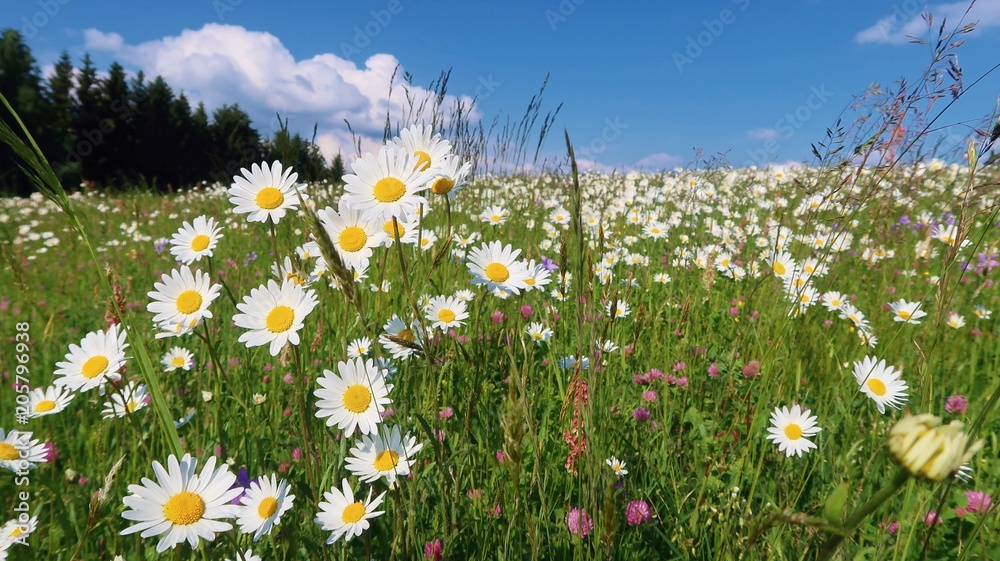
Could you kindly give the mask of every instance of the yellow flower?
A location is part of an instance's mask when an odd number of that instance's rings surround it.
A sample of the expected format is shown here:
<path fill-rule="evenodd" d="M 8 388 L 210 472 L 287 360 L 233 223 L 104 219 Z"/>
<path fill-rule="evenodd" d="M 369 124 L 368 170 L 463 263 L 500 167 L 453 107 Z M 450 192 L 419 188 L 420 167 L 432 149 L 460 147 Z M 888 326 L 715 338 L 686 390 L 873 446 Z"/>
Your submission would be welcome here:
<path fill-rule="evenodd" d="M 945 426 L 940 425 L 941 419 L 931 414 L 923 414 L 915 416 L 909 415 L 897 422 L 889 432 L 888 443 L 889 450 L 899 464 L 913 475 L 934 482 L 942 481 L 954 473 L 977 452 L 983 447 L 983 440 L 968 445 L 969 436 L 963 431 L 964 425 L 956 420 Z"/>

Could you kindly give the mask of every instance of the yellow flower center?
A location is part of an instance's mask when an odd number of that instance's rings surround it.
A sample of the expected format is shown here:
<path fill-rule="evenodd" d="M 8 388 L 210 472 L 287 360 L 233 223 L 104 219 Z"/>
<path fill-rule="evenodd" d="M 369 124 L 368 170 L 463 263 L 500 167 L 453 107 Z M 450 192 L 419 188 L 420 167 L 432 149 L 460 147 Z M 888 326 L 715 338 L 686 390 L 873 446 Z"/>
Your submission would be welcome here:
<path fill-rule="evenodd" d="M 35 407 L 35 411 L 41 413 L 52 411 L 56 406 L 56 402 L 52 400 L 43 400 L 38 403 Z"/>
<path fill-rule="evenodd" d="M 342 519 L 345 524 L 351 524 L 356 523 L 362 519 L 366 512 L 364 504 L 360 501 L 351 504 L 345 507 L 342 513 Z"/>
<path fill-rule="evenodd" d="M 397 453 L 391 450 L 384 450 L 376 456 L 373 466 L 380 471 L 389 471 L 395 468 L 399 461 L 399 457 Z"/>
<path fill-rule="evenodd" d="M 281 333 L 289 330 L 292 326 L 294 319 L 294 311 L 289 306 L 277 306 L 266 316 L 266 327 L 273 333 Z"/>
<path fill-rule="evenodd" d="M 449 178 L 445 177 L 440 177 L 433 182 L 431 189 L 434 194 L 442 195 L 450 192 L 454 186 L 454 181 Z"/>
<path fill-rule="evenodd" d="M 178 312 L 188 315 L 194 313 L 200 309 L 203 301 L 201 294 L 195 290 L 186 290 L 177 297 L 176 304 Z"/>
<path fill-rule="evenodd" d="M 184 491 L 171 497 L 166 503 L 163 508 L 164 517 L 175 525 L 190 525 L 200 520 L 205 511 L 206 507 L 204 500 L 197 494 L 188 491 Z"/>
<path fill-rule="evenodd" d="M 506 281 L 510 275 L 508 268 L 503 264 L 494 262 L 489 264 L 485 269 L 486 276 L 492 281 L 496 283 L 501 283 Z"/>
<path fill-rule="evenodd" d="M 415 336 L 414 332 L 410 329 L 403 329 L 396 334 L 396 337 L 403 340 L 411 343 L 415 341 Z"/>
<path fill-rule="evenodd" d="M 369 407 L 372 400 L 372 394 L 366 386 L 360 384 L 356 384 L 348 387 L 344 394 L 343 399 L 344 407 L 349 411 L 353 413 L 358 414 L 365 412 Z"/>
<path fill-rule="evenodd" d="M 204 250 L 208 247 L 210 243 L 210 239 L 208 235 L 201 234 L 193 238 L 191 242 L 191 249 L 199 252 Z"/>
<path fill-rule="evenodd" d="M 879 379 L 872 378 L 868 380 L 867 384 L 870 391 L 878 396 L 882 396 L 886 393 L 887 389 L 883 381 Z"/>
<path fill-rule="evenodd" d="M 276 499 L 272 497 L 265 497 L 259 504 L 257 512 L 260 517 L 264 519 L 270 518 L 277 511 L 278 503 Z"/>
<path fill-rule="evenodd" d="M 92 379 L 98 376 L 108 368 L 109 364 L 109 360 L 104 356 L 99 356 L 90 357 L 84 364 L 81 372 L 84 377 L 88 379 Z"/>
<path fill-rule="evenodd" d="M 283 204 L 284 200 L 284 196 L 280 190 L 276 188 L 268 186 L 260 190 L 256 196 L 255 201 L 257 205 L 263 209 L 272 210 Z"/>
<path fill-rule="evenodd" d="M 173 358 L 171 362 L 171 365 L 178 368 L 186 366 L 186 362 L 184 357 L 182 356 L 178 356 L 174 358 Z"/>
<path fill-rule="evenodd" d="M 501 216 L 498 214 L 495 214 L 491 215 L 491 221 L 494 222 L 500 222 L 501 220 Z"/>
<path fill-rule="evenodd" d="M 418 161 L 414 169 L 416 171 L 423 171 L 427 169 L 431 166 L 431 159 L 429 154 L 423 151 L 416 150 L 413 154 L 418 157 Z"/>
<path fill-rule="evenodd" d="M 11 444 L 4 442 L 0 442 L 0 460 L 11 461 L 19 459 L 20 455 L 19 450 Z"/>
<path fill-rule="evenodd" d="M 536 282 L 535 276 L 534 278 L 533 276 L 526 279 L 525 280 L 525 284 L 529 286 L 534 286 Z"/>
<path fill-rule="evenodd" d="M 912 315 L 908 310 L 904 310 L 902 309 L 897 312 L 897 315 L 901 318 L 905 320 L 909 320 Z"/>
<path fill-rule="evenodd" d="M 359 251 L 365 247 L 367 240 L 367 234 L 363 228 L 356 226 L 350 226 L 342 230 L 338 238 L 338 243 L 343 250 L 351 253 Z"/>
<path fill-rule="evenodd" d="M 286 280 L 289 280 L 298 286 L 304 286 L 307 280 L 300 274 L 295 272 L 291 272 L 286 275 Z"/>
<path fill-rule="evenodd" d="M 540 332 L 532 332 L 531 337 L 535 340 L 542 340 L 543 336 L 544 335 Z"/>
<path fill-rule="evenodd" d="M 796 440 L 802 437 L 803 432 L 801 428 L 798 424 L 790 423 L 785 427 L 784 432 L 787 438 L 791 440 Z"/>
<path fill-rule="evenodd" d="M 139 405 L 136 401 L 132 400 L 131 400 L 126 404 L 125 408 L 128 413 L 132 413 L 137 409 Z"/>
<path fill-rule="evenodd" d="M 772 267 L 774 272 L 778 275 L 782 275 L 786 274 L 787 270 L 785 266 L 780 261 L 775 261 Z"/>
<path fill-rule="evenodd" d="M 387 177 L 378 181 L 375 185 L 373 191 L 374 197 L 380 202 L 385 203 L 389 203 L 397 201 L 402 198 L 406 191 L 406 185 L 401 181 L 392 177 Z"/>
<path fill-rule="evenodd" d="M 444 323 L 450 323 L 454 321 L 456 317 L 456 314 L 452 310 L 448 309 L 442 309 L 437 313 L 438 320 Z"/>
<path fill-rule="evenodd" d="M 405 227 L 397 221 L 395 222 L 396 226 L 394 229 L 394 222 L 390 218 L 383 226 L 383 231 L 393 238 L 398 237 L 402 238 L 405 232 Z"/>
<path fill-rule="evenodd" d="M 12 538 L 16 538 L 20 536 L 24 533 L 24 530 L 19 526 L 15 526 L 11 531 L 9 535 Z"/>

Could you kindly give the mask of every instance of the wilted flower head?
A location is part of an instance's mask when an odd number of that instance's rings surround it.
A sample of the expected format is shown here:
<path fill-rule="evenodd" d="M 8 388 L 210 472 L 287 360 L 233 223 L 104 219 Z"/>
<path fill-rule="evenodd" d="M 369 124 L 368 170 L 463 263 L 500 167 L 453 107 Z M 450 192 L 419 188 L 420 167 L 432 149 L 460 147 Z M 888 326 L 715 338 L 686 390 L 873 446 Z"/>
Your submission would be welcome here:
<path fill-rule="evenodd" d="M 896 461 L 913 475 L 931 481 L 941 481 L 955 472 L 983 446 L 982 439 L 969 445 L 969 436 L 963 431 L 964 425 L 956 420 L 942 427 L 940 418 L 930 414 L 908 415 L 895 424 L 890 431 L 887 444 Z"/>

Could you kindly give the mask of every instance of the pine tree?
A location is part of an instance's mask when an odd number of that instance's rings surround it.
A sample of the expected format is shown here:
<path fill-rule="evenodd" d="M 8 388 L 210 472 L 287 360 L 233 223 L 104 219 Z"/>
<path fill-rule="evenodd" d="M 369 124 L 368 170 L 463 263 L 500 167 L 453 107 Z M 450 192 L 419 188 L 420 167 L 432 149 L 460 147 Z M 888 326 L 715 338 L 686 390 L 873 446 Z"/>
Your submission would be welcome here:
<path fill-rule="evenodd" d="M 73 73 L 74 69 L 69 53 L 64 51 L 55 65 L 52 76 L 48 80 L 45 95 L 49 107 L 48 118 L 48 126 L 50 130 L 50 135 L 54 141 L 53 152 L 46 154 L 50 159 L 56 161 L 63 161 L 66 157 L 68 149 L 72 142 L 71 129 L 73 118 L 75 102 L 73 98 Z"/>
<path fill-rule="evenodd" d="M 40 131 L 41 125 L 45 122 L 44 101 L 41 95 L 41 79 L 34 59 L 20 32 L 13 29 L 6 29 L 0 36 L 0 91 L 18 113 L 31 131 Z M 20 194 L 26 194 L 30 188 L 29 182 L 24 178 L 17 165 L 17 160 L 7 146 L 0 146 L 0 183 L 11 187 Z M 50 144 L 39 134 L 38 140 L 43 147 Z"/>
<path fill-rule="evenodd" d="M 235 105 L 225 105 L 214 112 L 213 121 L 209 128 L 212 136 L 212 148 L 209 154 L 213 172 L 212 176 L 214 180 L 224 183 L 229 183 L 234 175 L 238 175 L 241 168 L 250 168 L 253 164 L 262 161 L 263 149 L 259 133 L 252 127 L 250 118 L 239 106 Z"/>

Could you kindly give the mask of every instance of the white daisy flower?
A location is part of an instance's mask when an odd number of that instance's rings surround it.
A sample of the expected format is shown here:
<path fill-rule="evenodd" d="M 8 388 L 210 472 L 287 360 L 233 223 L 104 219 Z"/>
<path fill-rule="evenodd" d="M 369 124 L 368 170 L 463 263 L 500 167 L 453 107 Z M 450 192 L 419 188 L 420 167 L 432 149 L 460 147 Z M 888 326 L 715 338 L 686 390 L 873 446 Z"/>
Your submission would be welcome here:
<path fill-rule="evenodd" d="M 281 518 L 292 506 L 296 495 L 289 495 L 289 483 L 283 479 L 279 482 L 274 474 L 269 477 L 263 477 L 258 481 L 251 481 L 249 486 L 240 500 L 241 504 L 237 512 L 237 521 L 242 533 L 254 533 L 253 541 L 258 541 L 261 536 L 271 533 L 273 527 L 279 524 Z"/>
<path fill-rule="evenodd" d="M 27 537 L 37 530 L 38 522 L 37 516 L 31 516 L 26 523 L 22 523 L 16 518 L 9 520 L 0 527 L 0 559 L 4 559 L 6 554 L 7 549 L 15 544 L 24 545 L 28 545 L 27 541 Z"/>
<path fill-rule="evenodd" d="M 433 322 L 430 329 L 440 329 L 445 332 L 450 328 L 462 326 L 469 316 L 465 302 L 455 297 L 437 296 L 430 301 L 425 308 L 425 311 L 427 320 Z"/>
<path fill-rule="evenodd" d="M 787 407 L 775 408 L 770 417 L 771 426 L 768 430 L 767 440 L 771 440 L 778 445 L 779 452 L 784 452 L 788 458 L 794 455 L 801 457 L 803 453 L 807 452 L 818 447 L 808 437 L 818 434 L 822 429 L 817 426 L 817 418 L 808 414 L 801 409 L 800 405 L 795 404 L 790 411 Z"/>
<path fill-rule="evenodd" d="M 578 368 L 582 370 L 588 369 L 590 364 L 590 358 L 586 356 L 583 356 L 578 359 L 575 355 L 570 355 L 565 357 L 560 358 L 557 363 L 559 367 L 564 370 L 575 370 Z"/>
<path fill-rule="evenodd" d="M 379 341 L 394 357 L 404 361 L 419 351 L 418 348 L 423 348 L 424 340 L 422 331 L 418 323 L 414 322 L 409 326 L 395 314 L 383 327 L 385 334 L 379 336 Z M 408 345 L 402 343 L 410 343 Z"/>
<path fill-rule="evenodd" d="M 418 157 L 404 150 L 383 145 L 376 157 L 369 153 L 353 162 L 352 173 L 344 176 L 345 188 L 342 201 L 360 211 L 364 220 L 373 221 L 383 221 L 391 217 L 413 216 L 419 206 L 426 203 L 426 199 L 418 194 L 433 177 L 432 173 L 414 170 L 419 164 Z"/>
<path fill-rule="evenodd" d="M 355 500 L 355 496 L 346 477 L 342 481 L 342 491 L 335 486 L 331 487 L 329 492 L 324 493 L 324 501 L 319 503 L 320 512 L 316 516 L 315 521 L 325 531 L 332 532 L 326 543 L 331 544 L 344 537 L 346 542 L 359 535 L 370 527 L 369 520 L 382 514 L 383 511 L 375 510 L 382 504 L 386 491 L 381 494 L 373 500 L 372 495 L 373 489 L 369 488 L 368 497 L 364 500 Z"/>
<path fill-rule="evenodd" d="M 897 322 L 905 322 L 911 324 L 920 324 L 918 320 L 928 315 L 920 309 L 922 303 L 918 302 L 909 302 L 902 299 L 897 302 L 890 303 L 890 308 L 895 315 L 893 319 Z"/>
<path fill-rule="evenodd" d="M 191 223 L 185 221 L 180 229 L 172 236 L 170 253 L 176 256 L 177 260 L 184 264 L 188 265 L 205 257 L 212 257 L 219 239 L 223 236 L 219 233 L 222 229 L 217 226 L 214 218 L 203 216 L 199 216 Z"/>
<path fill-rule="evenodd" d="M 480 220 L 494 226 L 500 226 L 506 222 L 509 216 L 509 212 L 504 208 L 499 206 L 488 206 L 479 216 Z"/>
<path fill-rule="evenodd" d="M 262 561 L 261 557 L 253 553 L 253 549 L 248 549 L 244 551 L 237 550 L 237 556 L 235 561 Z M 234 561 L 228 558 L 227 557 L 225 561 Z"/>
<path fill-rule="evenodd" d="M 964 317 L 958 313 L 952 312 L 947 313 L 947 318 L 946 322 L 948 326 L 955 329 L 959 329 L 965 326 L 965 322 Z"/>
<path fill-rule="evenodd" d="M 178 369 L 182 369 L 189 372 L 194 366 L 194 359 L 193 355 L 188 349 L 181 347 L 173 347 L 161 358 L 161 364 L 163 364 L 165 372 L 171 372 Z"/>
<path fill-rule="evenodd" d="M 392 402 L 388 395 L 393 386 L 386 383 L 383 372 L 371 358 L 365 361 L 360 358 L 338 363 L 339 376 L 328 369 L 316 381 L 321 388 L 315 390 L 314 395 L 318 398 L 316 417 L 326 419 L 327 426 L 336 426 L 343 431 L 346 437 L 352 436 L 356 428 L 361 435 L 374 434 L 381 420 L 381 413 Z"/>
<path fill-rule="evenodd" d="M 159 553 L 186 541 L 196 550 L 201 540 L 213 541 L 218 533 L 232 529 L 232 525 L 223 519 L 234 518 L 239 508 L 229 502 L 244 491 L 236 485 L 236 477 L 224 462 L 216 469 L 217 459 L 213 456 L 208 459 L 200 473 L 196 475 L 197 460 L 186 454 L 179 462 L 173 454 L 168 457 L 166 470 L 158 461 L 153 461 L 152 466 L 157 482 L 144 477 L 141 485 L 129 485 L 128 490 L 131 494 L 123 498 L 123 503 L 129 509 L 122 513 L 123 519 L 138 522 L 122 531 L 122 536 L 138 533 L 144 538 L 161 535 L 155 551 Z"/>
<path fill-rule="evenodd" d="M 35 418 L 58 413 L 64 410 L 69 403 L 76 395 L 64 386 L 51 386 L 46 388 L 36 388 L 28 394 L 28 418 Z"/>
<path fill-rule="evenodd" d="M 186 264 L 161 276 L 161 282 L 155 283 L 154 290 L 146 293 L 152 300 L 147 306 L 147 311 L 154 314 L 153 321 L 157 324 L 196 326 L 204 319 L 214 317 L 207 307 L 220 295 L 221 284 L 212 284 L 208 275 L 199 270 L 192 271 Z"/>
<path fill-rule="evenodd" d="M 527 287 L 525 281 L 529 275 L 526 264 L 516 259 L 521 253 L 521 249 L 513 250 L 511 245 L 503 246 L 498 240 L 477 248 L 473 248 L 469 255 L 468 269 L 473 276 L 472 285 L 485 284 L 488 291 L 492 291 L 498 287 L 508 292 L 518 293 Z"/>
<path fill-rule="evenodd" d="M 388 145 L 399 150 L 413 155 L 416 159 L 414 171 L 423 171 L 430 170 L 438 172 L 445 157 L 451 153 L 451 145 L 449 141 L 441 138 L 441 134 L 433 132 L 432 127 L 419 124 L 415 124 L 400 131 L 399 137 L 395 137 Z"/>
<path fill-rule="evenodd" d="M 303 320 L 318 303 L 315 292 L 310 289 L 304 289 L 291 282 L 286 281 L 279 286 L 274 280 L 269 280 L 267 285 L 256 288 L 237 305 L 237 309 L 241 312 L 233 317 L 233 321 L 237 326 L 248 330 L 239 337 L 239 342 L 245 343 L 248 348 L 265 345 L 269 345 L 270 356 L 277 356 L 287 342 L 297 346 L 300 342 L 298 332 L 303 326 Z"/>
<path fill-rule="evenodd" d="M 627 317 L 631 311 L 629 305 L 624 300 L 617 300 L 615 301 L 610 301 L 606 303 L 605 308 L 606 314 L 613 319 L 619 319 Z"/>
<path fill-rule="evenodd" d="M 383 221 L 382 230 L 385 235 L 382 241 L 385 247 L 391 247 L 395 241 L 397 234 L 401 244 L 416 245 L 420 231 L 420 220 L 416 217 L 408 220 L 398 217 L 394 224 L 393 218 L 391 217 Z"/>
<path fill-rule="evenodd" d="M 126 362 L 125 351 L 128 347 L 125 331 L 119 331 L 119 325 L 115 324 L 109 327 L 107 332 L 100 330 L 87 334 L 79 345 L 71 344 L 65 361 L 57 363 L 54 385 L 67 387 L 71 390 L 83 392 L 100 387 L 108 380 L 118 380 L 120 376 L 118 372 Z"/>
<path fill-rule="evenodd" d="M 149 402 L 151 398 L 145 385 L 133 381 L 122 386 L 119 391 L 111 394 L 110 401 L 105 402 L 102 412 L 102 417 L 106 419 L 114 417 L 120 418 L 133 413 L 145 407 Z"/>
<path fill-rule="evenodd" d="M 238 214 L 248 214 L 248 222 L 264 222 L 269 219 L 276 225 L 287 211 L 298 208 L 300 201 L 296 188 L 297 173 L 293 173 L 291 168 L 284 169 L 279 161 L 274 161 L 269 168 L 265 162 L 263 166 L 254 163 L 251 170 L 241 169 L 242 176 L 234 176 L 234 182 L 228 191 L 231 203 L 235 205 L 234 211 Z"/>
<path fill-rule="evenodd" d="M 354 269 L 362 269 L 366 268 L 375 248 L 383 245 L 386 233 L 382 231 L 376 223 L 362 220 L 360 211 L 346 205 L 342 199 L 336 212 L 331 206 L 316 213 L 343 261 L 346 265 Z"/>
<path fill-rule="evenodd" d="M 528 275 L 524 282 L 526 286 L 525 291 L 538 290 L 543 290 L 551 281 L 551 272 L 542 265 L 535 262 L 535 260 L 530 260 L 527 264 Z"/>
<path fill-rule="evenodd" d="M 901 379 L 901 372 L 886 364 L 885 360 L 877 361 L 876 357 L 868 356 L 862 360 L 854 363 L 853 374 L 862 392 L 873 400 L 881 414 L 885 414 L 886 406 L 899 409 L 906 401 L 908 387 L 905 381 Z"/>
<path fill-rule="evenodd" d="M 39 440 L 31 438 L 34 433 L 16 430 L 12 430 L 7 434 L 3 428 L 0 428 L 0 468 L 16 472 L 22 472 L 24 468 L 35 469 L 37 465 L 46 461 L 46 448 Z"/>
<path fill-rule="evenodd" d="M 606 463 L 616 476 L 623 476 L 628 474 L 628 471 L 624 468 L 626 468 L 626 462 L 618 460 L 615 456 L 613 456 L 607 459 L 606 458 Z"/>
<path fill-rule="evenodd" d="M 775 275 L 781 278 L 785 278 L 790 273 L 797 268 L 796 262 L 787 251 L 778 251 L 765 260 L 767 265 L 771 268 Z"/>
<path fill-rule="evenodd" d="M 394 483 L 398 477 L 404 477 L 409 474 L 414 455 L 422 448 L 423 444 L 418 444 L 415 437 L 408 434 L 402 437 L 398 426 L 387 427 L 383 425 L 376 435 L 363 435 L 350 450 L 350 455 L 345 459 L 346 468 L 362 481 L 372 482 L 384 477 L 388 485 Z"/>
<path fill-rule="evenodd" d="M 347 348 L 347 354 L 348 358 L 359 358 L 367 355 L 371 352 L 372 342 L 370 338 L 366 337 L 361 337 L 363 338 L 356 339 L 350 342 Z"/>
<path fill-rule="evenodd" d="M 538 322 L 534 322 L 529 324 L 525 331 L 534 342 L 539 346 L 544 342 L 547 342 L 553 335 L 553 330 Z"/>
<path fill-rule="evenodd" d="M 437 195 L 446 195 L 450 198 L 454 198 L 458 192 L 465 184 L 467 178 L 471 170 L 471 163 L 462 163 L 459 157 L 455 155 L 448 155 L 439 159 L 439 165 L 436 166 L 436 171 L 440 175 L 430 183 L 430 188 L 431 192 Z"/>
<path fill-rule="evenodd" d="M 296 269 L 292 262 L 290 257 L 286 256 L 283 261 L 272 263 L 271 271 L 279 283 L 288 281 L 302 287 L 308 287 L 312 281 L 312 276 L 303 273 Z"/>
<path fill-rule="evenodd" d="M 455 297 L 462 301 L 467 303 L 473 301 L 475 298 L 475 293 L 468 289 L 463 289 L 455 292 Z"/>
<path fill-rule="evenodd" d="M 845 297 L 840 292 L 833 291 L 822 294 L 822 303 L 827 310 L 831 312 L 839 312 L 845 303 Z"/>

